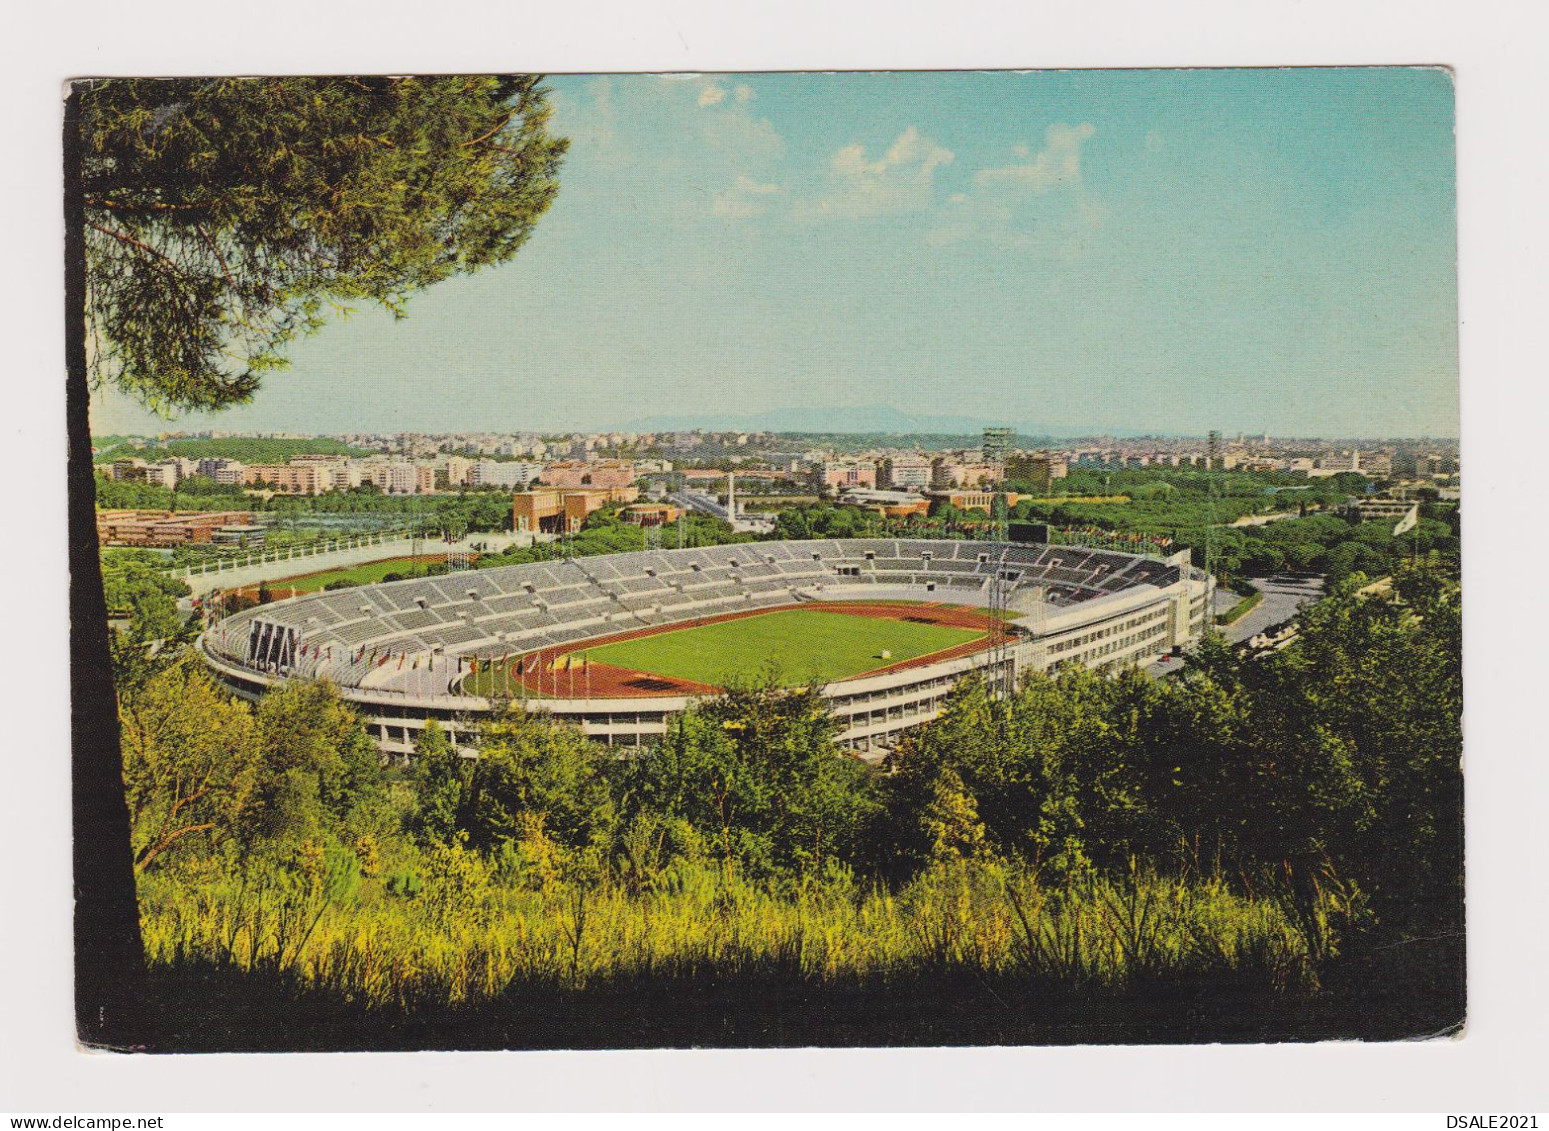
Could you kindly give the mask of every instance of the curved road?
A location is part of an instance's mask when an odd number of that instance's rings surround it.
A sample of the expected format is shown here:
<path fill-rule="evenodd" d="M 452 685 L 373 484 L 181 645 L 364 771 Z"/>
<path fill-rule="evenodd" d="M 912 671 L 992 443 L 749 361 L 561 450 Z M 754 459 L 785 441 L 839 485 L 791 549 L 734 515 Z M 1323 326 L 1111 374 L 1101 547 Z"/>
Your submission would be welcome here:
<path fill-rule="evenodd" d="M 1246 640 L 1270 627 L 1288 621 L 1301 607 L 1322 598 L 1324 589 L 1323 577 L 1277 574 L 1269 577 L 1246 579 L 1253 587 L 1262 591 L 1264 596 L 1258 605 L 1232 625 L 1222 627 L 1221 632 L 1229 642 L 1235 644 Z"/>

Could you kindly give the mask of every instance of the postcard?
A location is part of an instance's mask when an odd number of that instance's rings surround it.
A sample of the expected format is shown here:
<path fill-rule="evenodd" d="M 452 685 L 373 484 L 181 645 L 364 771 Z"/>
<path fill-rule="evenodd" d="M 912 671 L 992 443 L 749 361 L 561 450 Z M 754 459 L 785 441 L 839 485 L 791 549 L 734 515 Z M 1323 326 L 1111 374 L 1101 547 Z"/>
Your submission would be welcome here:
<path fill-rule="evenodd" d="M 88 1046 L 149 1052 L 1024 1045 L 1392 1040 L 1455 1035 L 1465 1022 L 1458 343 L 1453 75 L 1437 67 L 80 79 L 65 114 L 77 1026 Z"/>

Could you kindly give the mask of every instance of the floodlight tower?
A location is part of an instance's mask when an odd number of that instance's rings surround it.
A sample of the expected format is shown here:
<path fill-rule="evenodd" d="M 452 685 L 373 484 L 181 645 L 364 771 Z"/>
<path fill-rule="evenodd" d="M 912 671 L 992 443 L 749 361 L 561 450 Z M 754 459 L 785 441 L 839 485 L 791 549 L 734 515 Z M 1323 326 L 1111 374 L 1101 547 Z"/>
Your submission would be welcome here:
<path fill-rule="evenodd" d="M 1008 427 L 988 427 L 983 429 L 982 452 L 984 462 L 992 466 L 1003 467 L 1007 453 L 1011 447 L 1015 435 L 1014 430 Z"/>
<path fill-rule="evenodd" d="M 1006 547 L 1002 545 L 995 563 L 989 591 L 989 610 L 993 636 L 989 654 L 990 668 L 990 686 L 993 693 L 1001 697 L 1009 697 L 1015 690 L 1014 674 L 1011 669 L 1012 655 L 1009 625 L 1011 586 L 1005 563 Z"/>
<path fill-rule="evenodd" d="M 1218 459 L 1221 435 L 1218 429 L 1213 429 L 1208 432 L 1207 445 L 1206 484 L 1207 503 L 1206 507 L 1205 558 L 1205 570 L 1207 577 L 1207 587 L 1213 575 L 1214 560 L 1215 478 L 1215 469 Z"/>
<path fill-rule="evenodd" d="M 1009 503 L 1005 495 L 1005 486 L 1007 458 L 1015 436 L 1014 430 L 1008 427 L 988 427 L 983 430 L 982 453 L 984 462 L 991 467 L 994 480 L 990 511 L 992 536 L 995 541 L 1003 543 L 1007 540 L 1007 523 Z"/>

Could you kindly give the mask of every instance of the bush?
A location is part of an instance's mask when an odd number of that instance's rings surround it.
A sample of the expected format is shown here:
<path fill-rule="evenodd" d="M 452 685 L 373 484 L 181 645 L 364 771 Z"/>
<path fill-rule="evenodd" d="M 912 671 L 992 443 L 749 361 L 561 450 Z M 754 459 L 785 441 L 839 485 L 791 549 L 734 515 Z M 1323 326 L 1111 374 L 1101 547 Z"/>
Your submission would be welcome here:
<path fill-rule="evenodd" d="M 418 895 L 422 891 L 423 883 L 420 877 L 416 872 L 405 870 L 391 872 L 385 879 L 384 887 L 392 895 L 408 898 Z"/>

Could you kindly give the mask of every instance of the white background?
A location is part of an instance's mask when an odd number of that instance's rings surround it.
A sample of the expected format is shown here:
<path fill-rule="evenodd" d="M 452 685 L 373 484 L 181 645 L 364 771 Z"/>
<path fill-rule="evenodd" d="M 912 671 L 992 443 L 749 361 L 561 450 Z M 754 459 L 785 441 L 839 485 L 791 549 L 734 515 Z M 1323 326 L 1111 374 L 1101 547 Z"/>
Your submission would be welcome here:
<path fill-rule="evenodd" d="M 731 0 L 549 4 L 312 0 L 235 4 L 95 1 L 11 9 L 0 29 L 4 92 L 0 388 L 8 500 L 0 670 L 0 1112 L 301 1110 L 812 1109 L 1507 1111 L 1549 1107 L 1546 1047 L 1546 749 L 1544 732 L 1545 530 L 1545 211 L 1549 201 L 1545 16 L 1533 1 L 1349 0 L 1065 3 L 913 2 L 732 4 Z M 1075 1049 L 149 1057 L 94 1055 L 74 1048 L 70 982 L 70 891 L 60 158 L 61 85 L 69 76 L 295 72 L 726 70 L 1356 64 L 1447 64 L 1457 69 L 1465 492 L 1470 1023 L 1463 1039 L 1403 1045 Z"/>

